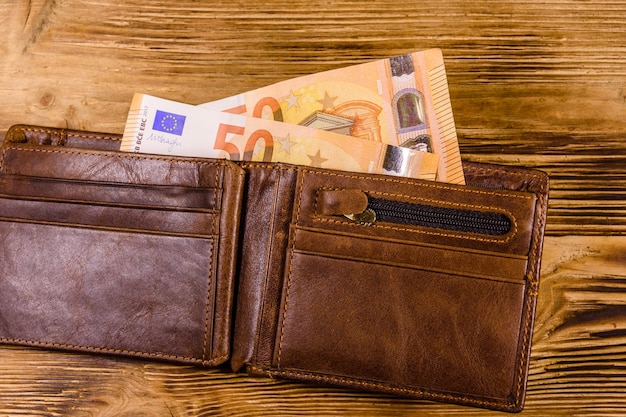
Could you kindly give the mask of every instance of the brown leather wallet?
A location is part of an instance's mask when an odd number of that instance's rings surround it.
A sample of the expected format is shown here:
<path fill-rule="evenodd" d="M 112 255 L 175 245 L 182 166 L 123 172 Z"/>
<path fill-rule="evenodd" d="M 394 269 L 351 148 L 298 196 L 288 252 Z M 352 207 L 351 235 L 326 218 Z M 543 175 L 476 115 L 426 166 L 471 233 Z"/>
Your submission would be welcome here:
<path fill-rule="evenodd" d="M 119 136 L 69 130 L 17 125 L 8 131 L 0 154 L 0 233 L 4 246 L 0 253 L 0 342 L 5 343 L 142 357 L 214 366 L 230 359 L 235 372 L 244 366 L 249 374 L 324 383 L 364 390 L 515 412 L 523 409 L 548 197 L 548 177 L 542 172 L 530 169 L 465 162 L 466 186 L 395 177 L 352 173 L 287 165 L 119 153 Z"/>

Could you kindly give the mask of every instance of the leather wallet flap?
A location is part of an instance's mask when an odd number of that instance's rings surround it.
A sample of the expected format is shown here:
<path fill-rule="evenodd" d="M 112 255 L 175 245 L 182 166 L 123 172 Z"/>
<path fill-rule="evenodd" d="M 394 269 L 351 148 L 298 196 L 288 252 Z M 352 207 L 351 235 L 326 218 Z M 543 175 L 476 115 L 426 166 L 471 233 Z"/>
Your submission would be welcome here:
<path fill-rule="evenodd" d="M 85 145 L 97 140 L 105 143 L 93 149 L 67 146 L 66 142 L 45 140 L 61 135 L 57 130 L 18 126 L 9 131 L 1 150 L 0 191 L 0 235 L 4 243 L 0 258 L 0 341 L 9 343 L 172 360 L 212 366 L 226 361 L 230 355 L 232 305 L 240 207 L 244 180 L 242 168 L 228 161 L 218 161 L 150 156 L 140 157 L 107 149 L 117 138 L 85 133 Z M 80 133 L 74 132 L 74 144 L 80 144 Z"/>

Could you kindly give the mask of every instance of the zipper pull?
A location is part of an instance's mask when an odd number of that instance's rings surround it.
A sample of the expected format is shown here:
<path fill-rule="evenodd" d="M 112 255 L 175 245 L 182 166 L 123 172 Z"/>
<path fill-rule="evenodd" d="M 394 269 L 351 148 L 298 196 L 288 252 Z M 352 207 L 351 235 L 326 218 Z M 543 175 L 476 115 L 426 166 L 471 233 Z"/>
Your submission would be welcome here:
<path fill-rule="evenodd" d="M 323 189 L 318 191 L 318 210 L 323 215 L 342 215 L 355 222 L 364 225 L 370 225 L 374 223 L 376 219 L 376 214 L 372 209 L 368 208 L 369 199 L 366 193 L 357 189 Z"/>
<path fill-rule="evenodd" d="M 368 208 L 362 212 L 358 213 L 348 214 L 344 214 L 345 217 L 353 221 L 366 226 L 371 226 L 376 220 L 376 214 L 374 210 Z"/>

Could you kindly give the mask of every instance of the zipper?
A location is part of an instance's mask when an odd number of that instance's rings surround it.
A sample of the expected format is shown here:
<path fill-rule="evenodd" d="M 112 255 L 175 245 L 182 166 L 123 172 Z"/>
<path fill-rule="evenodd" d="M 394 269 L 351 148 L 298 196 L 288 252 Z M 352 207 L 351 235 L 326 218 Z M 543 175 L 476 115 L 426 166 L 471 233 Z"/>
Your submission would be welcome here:
<path fill-rule="evenodd" d="M 344 215 L 353 221 L 363 225 L 371 225 L 377 222 L 383 222 L 440 229 L 496 236 L 507 234 L 511 230 L 512 222 L 505 214 L 494 212 L 486 212 L 474 210 L 449 208 L 368 197 L 367 208 L 361 213 L 350 214 Z"/>

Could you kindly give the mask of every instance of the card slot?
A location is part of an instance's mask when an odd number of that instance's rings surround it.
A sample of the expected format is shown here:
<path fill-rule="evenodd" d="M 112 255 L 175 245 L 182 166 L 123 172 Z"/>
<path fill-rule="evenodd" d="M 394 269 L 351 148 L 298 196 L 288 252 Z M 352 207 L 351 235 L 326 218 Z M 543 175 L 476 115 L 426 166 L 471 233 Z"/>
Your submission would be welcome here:
<path fill-rule="evenodd" d="M 9 143 L 3 144 L 0 154 L 1 171 L 5 174 L 21 175 L 37 177 L 63 178 L 68 180 L 89 181 L 108 183 L 158 185 L 166 184 L 188 187 L 219 187 L 224 171 L 239 170 L 233 162 L 223 159 L 173 157 L 158 155 L 138 155 L 134 153 L 81 148 L 70 148 L 63 146 Z"/>
<path fill-rule="evenodd" d="M 213 323 L 216 241 L 213 237 L 195 237 L 76 228 L 57 225 L 0 221 L 0 237 L 5 244 L 0 254 L 0 272 L 2 288 L 0 295 L 3 316 L 12 320 L 0 320 L 0 333 L 3 342 L 39 346 L 99 352 L 200 363 L 210 360 Z"/>
<path fill-rule="evenodd" d="M 342 259 L 295 251 L 290 254 L 289 266 L 283 295 L 272 368 L 284 373 L 324 375 L 327 381 L 343 380 L 357 383 L 372 382 L 418 391 L 425 389 L 431 392 L 461 393 L 465 395 L 506 398 L 518 389 L 516 376 L 521 370 L 515 358 L 519 341 L 525 290 L 525 283 L 475 279 L 434 271 L 418 271 L 393 265 L 365 263 L 359 260 Z"/>
<path fill-rule="evenodd" d="M 520 282 L 525 280 L 527 257 L 500 253 L 465 249 L 452 246 L 431 245 L 419 242 L 393 240 L 368 236 L 351 235 L 322 229 L 295 228 L 295 237 L 294 250 L 304 253 L 382 265 L 451 274 L 472 278 Z"/>
<path fill-rule="evenodd" d="M 79 202 L 94 202 L 119 206 L 138 206 L 171 209 L 210 210 L 218 207 L 219 199 L 219 190 L 208 187 L 163 186 L 151 185 L 110 183 L 90 181 L 68 180 L 54 178 L 32 177 L 17 175 L 2 175 L 0 179 L 0 188 L 4 194 L 13 196 Z"/>
<path fill-rule="evenodd" d="M 217 234 L 216 225 L 218 213 L 209 213 L 117 207 L 90 204 L 85 204 L 66 202 L 19 199 L 0 197 L 0 219 L 17 222 L 47 224 L 75 227 L 135 231 L 141 232 L 164 233 L 172 235 L 205 237 Z"/>

